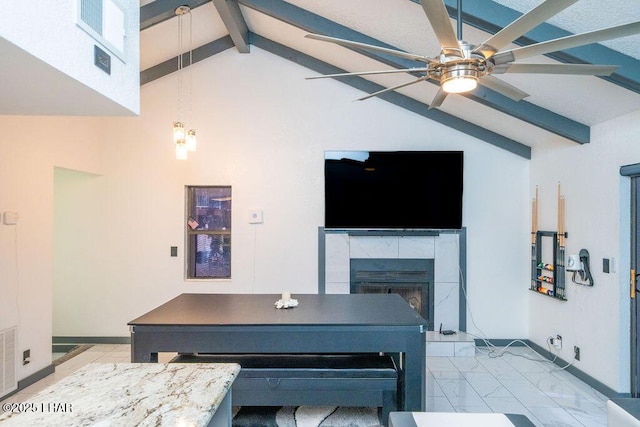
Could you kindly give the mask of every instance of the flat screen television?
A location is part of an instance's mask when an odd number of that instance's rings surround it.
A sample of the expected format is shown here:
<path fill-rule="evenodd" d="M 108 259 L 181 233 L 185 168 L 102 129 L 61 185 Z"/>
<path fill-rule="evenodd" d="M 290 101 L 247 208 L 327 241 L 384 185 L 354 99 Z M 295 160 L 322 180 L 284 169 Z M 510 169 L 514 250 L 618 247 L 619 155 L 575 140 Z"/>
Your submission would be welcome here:
<path fill-rule="evenodd" d="M 463 169 L 463 151 L 325 151 L 325 228 L 336 229 L 460 229 L 462 225 Z"/>

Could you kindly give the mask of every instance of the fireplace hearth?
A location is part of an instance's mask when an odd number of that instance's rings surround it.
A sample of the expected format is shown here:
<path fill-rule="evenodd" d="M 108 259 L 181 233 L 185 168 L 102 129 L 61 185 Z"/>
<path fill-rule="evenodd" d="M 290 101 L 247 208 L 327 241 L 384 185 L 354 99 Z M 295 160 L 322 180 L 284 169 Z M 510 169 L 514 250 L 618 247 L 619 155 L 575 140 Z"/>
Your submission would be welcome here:
<path fill-rule="evenodd" d="M 416 312 L 428 322 L 427 330 L 433 330 L 434 322 L 434 259 L 381 259 L 371 258 L 357 259 L 350 259 L 350 293 L 396 293 L 403 297 Z"/>

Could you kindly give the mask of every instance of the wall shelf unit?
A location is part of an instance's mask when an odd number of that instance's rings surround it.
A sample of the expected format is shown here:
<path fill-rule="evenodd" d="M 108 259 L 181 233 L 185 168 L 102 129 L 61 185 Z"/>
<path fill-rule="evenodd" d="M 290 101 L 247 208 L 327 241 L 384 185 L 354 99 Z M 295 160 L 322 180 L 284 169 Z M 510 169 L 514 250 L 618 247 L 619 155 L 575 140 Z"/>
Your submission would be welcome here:
<path fill-rule="evenodd" d="M 566 233 L 560 234 L 554 231 L 537 231 L 535 234 L 535 244 L 532 249 L 531 282 L 530 290 L 542 295 L 566 302 L 565 281 L 564 248 L 561 244 L 559 237 L 566 238 Z M 545 239 L 551 239 L 552 254 L 548 253 L 548 241 Z M 543 250 L 543 243 L 547 243 L 546 250 Z"/>

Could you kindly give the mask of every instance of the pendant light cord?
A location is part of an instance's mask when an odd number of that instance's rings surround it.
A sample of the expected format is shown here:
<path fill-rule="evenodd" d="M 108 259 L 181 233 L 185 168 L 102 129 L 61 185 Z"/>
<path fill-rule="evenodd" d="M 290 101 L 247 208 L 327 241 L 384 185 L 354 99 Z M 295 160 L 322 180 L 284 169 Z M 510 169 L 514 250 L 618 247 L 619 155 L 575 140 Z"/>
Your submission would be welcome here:
<path fill-rule="evenodd" d="M 192 47 L 192 27 L 193 29 L 192 20 L 192 15 L 190 10 L 189 12 L 189 64 L 188 62 L 189 70 L 189 92 L 188 118 L 190 122 L 192 119 L 192 73 L 193 57 L 192 52 L 193 54 Z"/>
<path fill-rule="evenodd" d="M 183 15 L 178 15 L 178 41 L 179 45 L 178 60 L 177 62 L 178 66 L 178 92 L 177 96 L 178 102 L 177 101 L 178 117 L 178 121 L 183 123 L 182 110 L 183 81 L 182 68 L 183 70 L 183 34 Z"/>

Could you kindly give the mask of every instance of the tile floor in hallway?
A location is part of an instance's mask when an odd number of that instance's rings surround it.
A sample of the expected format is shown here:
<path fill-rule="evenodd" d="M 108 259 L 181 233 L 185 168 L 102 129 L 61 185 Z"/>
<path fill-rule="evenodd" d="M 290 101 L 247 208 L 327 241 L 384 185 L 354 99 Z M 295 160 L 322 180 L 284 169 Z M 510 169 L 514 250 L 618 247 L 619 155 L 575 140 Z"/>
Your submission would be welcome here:
<path fill-rule="evenodd" d="M 550 363 L 528 360 L 532 358 L 544 360 L 527 347 L 511 347 L 500 357 L 492 357 L 484 347 L 478 347 L 475 357 L 428 357 L 427 392 L 427 411 L 524 413 L 537 426 L 600 426 L 606 426 L 606 397 L 569 373 Z M 125 344 L 99 344 L 56 366 L 56 372 L 5 400 L 11 402 L 26 402 L 29 397 L 88 363 L 97 362 L 130 362 L 130 346 Z M 174 354 L 160 354 L 160 361 L 168 361 Z"/>

